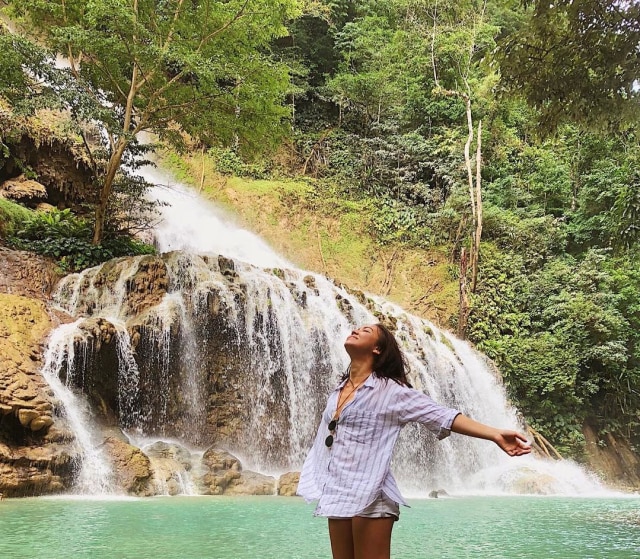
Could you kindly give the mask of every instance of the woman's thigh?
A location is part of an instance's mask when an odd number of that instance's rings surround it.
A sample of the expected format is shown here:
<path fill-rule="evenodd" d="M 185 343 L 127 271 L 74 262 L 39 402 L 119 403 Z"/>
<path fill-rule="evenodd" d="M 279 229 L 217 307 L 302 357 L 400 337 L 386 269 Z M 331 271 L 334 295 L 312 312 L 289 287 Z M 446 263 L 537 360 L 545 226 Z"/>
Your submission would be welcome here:
<path fill-rule="evenodd" d="M 391 539 L 392 530 L 395 518 L 376 518 L 354 517 L 352 520 L 352 535 L 353 541 L 354 559 L 390 559 Z"/>
<path fill-rule="evenodd" d="M 354 552 L 354 545 L 352 527 L 352 518 L 345 519 L 329 519 L 328 522 L 330 539 L 333 559 L 355 559 Z"/>

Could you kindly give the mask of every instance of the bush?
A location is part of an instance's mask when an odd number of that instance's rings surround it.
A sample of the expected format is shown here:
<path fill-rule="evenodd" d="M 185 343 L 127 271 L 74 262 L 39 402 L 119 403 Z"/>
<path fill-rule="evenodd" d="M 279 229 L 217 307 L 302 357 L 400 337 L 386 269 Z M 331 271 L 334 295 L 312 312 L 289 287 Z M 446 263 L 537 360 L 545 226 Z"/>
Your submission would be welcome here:
<path fill-rule="evenodd" d="M 20 226 L 20 224 L 26 221 L 31 213 L 28 209 L 18 204 L 0 197 L 0 238 L 5 238 L 11 236 Z"/>
<path fill-rule="evenodd" d="M 9 244 L 16 249 L 30 251 L 54 258 L 60 265 L 64 271 L 71 272 L 94 266 L 115 257 L 154 253 L 155 249 L 151 246 L 124 235 L 113 234 L 105 237 L 102 244 L 94 246 L 91 242 L 93 229 L 90 222 L 73 214 L 68 210 L 54 210 L 47 212 L 32 212 L 26 211 L 18 217 L 23 221 L 18 227 L 17 221 L 13 222 L 12 232 L 8 237 Z"/>
<path fill-rule="evenodd" d="M 216 168 L 219 173 L 226 175 L 233 175 L 255 179 L 264 179 L 269 178 L 269 172 L 264 165 L 256 164 L 248 164 L 243 161 L 237 153 L 229 149 L 213 147 L 208 150 L 208 154 L 214 159 Z"/>
<path fill-rule="evenodd" d="M 640 269 L 635 259 L 612 261 L 606 251 L 590 251 L 580 258 L 563 255 L 546 260 L 542 267 L 533 271 L 522 253 L 502 251 L 487 243 L 483 249 L 480 280 L 469 321 L 469 338 L 479 349 L 495 360 L 503 374 L 509 392 L 532 425 L 541 430 L 562 451 L 579 457 L 582 448 L 581 425 L 588 420 L 603 429 L 621 433 L 637 441 L 638 411 L 640 404 L 640 377 L 639 356 L 640 306 L 636 300 L 640 285 Z"/>

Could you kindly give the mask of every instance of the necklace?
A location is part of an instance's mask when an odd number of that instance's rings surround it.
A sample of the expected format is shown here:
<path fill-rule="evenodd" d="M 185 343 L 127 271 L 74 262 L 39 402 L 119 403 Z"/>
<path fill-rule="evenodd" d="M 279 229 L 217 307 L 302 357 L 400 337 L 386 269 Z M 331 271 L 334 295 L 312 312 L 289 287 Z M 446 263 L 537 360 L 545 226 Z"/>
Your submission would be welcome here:
<path fill-rule="evenodd" d="M 349 381 L 353 387 L 349 392 L 345 394 L 344 385 L 340 393 L 338 399 L 337 407 L 333 417 L 334 420 L 338 418 L 342 410 L 347 403 L 351 395 L 354 394 L 357 389 L 366 381 L 368 377 L 356 385 L 351 379 Z"/>

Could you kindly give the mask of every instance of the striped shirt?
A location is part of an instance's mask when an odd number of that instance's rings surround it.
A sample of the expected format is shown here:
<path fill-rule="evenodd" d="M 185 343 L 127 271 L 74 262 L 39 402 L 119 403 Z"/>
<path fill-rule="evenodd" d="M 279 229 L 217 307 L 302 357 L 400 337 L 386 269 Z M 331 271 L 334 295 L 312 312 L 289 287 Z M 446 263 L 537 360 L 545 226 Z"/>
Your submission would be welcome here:
<path fill-rule="evenodd" d="M 340 390 L 347 380 L 343 381 L 329 397 L 315 441 L 303 466 L 297 491 L 307 502 L 318 500 L 315 515 L 339 518 L 348 518 L 356 516 L 383 493 L 398 504 L 406 504 L 390 471 L 390 466 L 395 443 L 402 427 L 409 422 L 418 422 L 424 424 L 440 439 L 447 437 L 458 411 L 438 404 L 424 393 L 389 380 L 379 378 L 372 374 L 357 391 L 354 399 L 345 406 L 340 415 L 334 434 L 334 442 L 330 448 L 325 445 L 325 439 L 329 434 L 328 425 L 335 412 Z"/>

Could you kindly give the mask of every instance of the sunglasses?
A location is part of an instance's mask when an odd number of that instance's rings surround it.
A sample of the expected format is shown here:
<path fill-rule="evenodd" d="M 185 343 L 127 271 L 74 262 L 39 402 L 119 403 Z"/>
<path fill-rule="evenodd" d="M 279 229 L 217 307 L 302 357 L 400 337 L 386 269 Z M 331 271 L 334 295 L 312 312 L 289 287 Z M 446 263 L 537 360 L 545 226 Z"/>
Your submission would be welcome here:
<path fill-rule="evenodd" d="M 334 440 L 334 436 L 338 421 L 337 419 L 333 419 L 329 424 L 328 427 L 330 434 L 326 437 L 325 441 L 325 445 L 329 448 L 333 445 Z"/>

